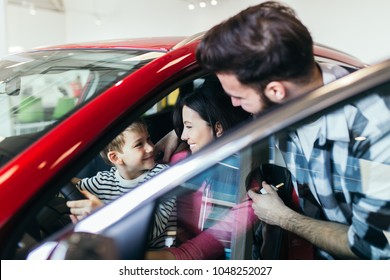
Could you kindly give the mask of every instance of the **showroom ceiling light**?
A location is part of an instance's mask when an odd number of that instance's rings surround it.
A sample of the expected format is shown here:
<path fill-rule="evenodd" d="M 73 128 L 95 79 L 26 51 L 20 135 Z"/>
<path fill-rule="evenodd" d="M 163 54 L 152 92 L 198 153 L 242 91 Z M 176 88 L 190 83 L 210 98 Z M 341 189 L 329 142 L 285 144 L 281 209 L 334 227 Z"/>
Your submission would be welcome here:
<path fill-rule="evenodd" d="M 29 7 L 29 11 L 30 15 L 36 15 L 36 11 L 35 6 L 33 3 L 30 3 Z"/>
<path fill-rule="evenodd" d="M 35 9 L 35 4 L 29 1 L 22 1 L 21 4 L 23 7 L 27 8 L 28 11 L 30 15 L 34 15 L 33 16 L 37 14 L 36 7 Z"/>
<path fill-rule="evenodd" d="M 102 25 L 102 21 L 99 15 L 96 14 L 95 17 L 95 22 L 94 20 L 95 25 L 99 26 Z"/>
<path fill-rule="evenodd" d="M 65 12 L 64 3 L 62 3 L 66 0 L 9 0 L 5 1 L 9 4 L 18 5 L 25 7 L 28 7 L 29 3 L 30 3 L 34 4 L 34 8 L 37 12 L 38 11 L 42 9 L 45 10 L 49 10 L 57 12 L 64 13 Z"/>
<path fill-rule="evenodd" d="M 189 6 L 187 6 L 189 10 L 195 10 L 196 6 L 196 4 L 197 2 L 200 8 L 205 8 L 207 7 L 207 3 L 208 3 L 212 6 L 216 6 L 218 3 L 218 1 L 217 0 L 213 0 L 209 1 L 197 0 L 199 1 L 192 1 L 187 5 Z"/>

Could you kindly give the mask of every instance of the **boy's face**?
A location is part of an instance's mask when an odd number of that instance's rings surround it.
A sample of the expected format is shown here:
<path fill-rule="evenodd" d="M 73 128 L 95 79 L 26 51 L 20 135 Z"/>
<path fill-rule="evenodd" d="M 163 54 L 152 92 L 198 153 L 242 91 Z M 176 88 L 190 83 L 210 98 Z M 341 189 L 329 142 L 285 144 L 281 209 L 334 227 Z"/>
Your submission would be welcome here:
<path fill-rule="evenodd" d="M 125 143 L 122 149 L 122 153 L 117 152 L 118 157 L 120 161 L 121 165 L 120 171 L 123 171 L 127 174 L 122 174 L 120 175 L 126 179 L 133 179 L 141 175 L 146 170 L 150 170 L 155 166 L 154 153 L 154 146 L 147 131 L 128 131 L 124 133 Z"/>

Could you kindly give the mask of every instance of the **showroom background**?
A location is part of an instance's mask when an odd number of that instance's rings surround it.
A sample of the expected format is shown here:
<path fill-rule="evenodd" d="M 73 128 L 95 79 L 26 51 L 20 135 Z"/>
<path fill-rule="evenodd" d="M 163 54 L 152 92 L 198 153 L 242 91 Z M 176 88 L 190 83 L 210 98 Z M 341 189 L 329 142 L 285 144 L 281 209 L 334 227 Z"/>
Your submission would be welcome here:
<path fill-rule="evenodd" d="M 0 56 L 21 50 L 46 45 L 106 39 L 148 37 L 153 36 L 162 36 L 189 35 L 203 31 L 249 6 L 262 2 L 258 0 L 217 0 L 218 4 L 214 6 L 210 5 L 210 0 L 204 0 L 207 5 L 204 9 L 199 7 L 200 0 L 43 0 L 64 8 L 63 11 L 41 9 L 32 3 L 44 1 L 0 0 Z M 390 32 L 386 30 L 390 25 L 390 18 L 388 14 L 390 7 L 390 0 L 285 0 L 285 2 L 295 9 L 298 15 L 311 32 L 315 41 L 347 52 L 359 58 L 367 63 L 373 63 L 390 57 Z M 187 9 L 190 2 L 195 4 L 195 10 Z"/>

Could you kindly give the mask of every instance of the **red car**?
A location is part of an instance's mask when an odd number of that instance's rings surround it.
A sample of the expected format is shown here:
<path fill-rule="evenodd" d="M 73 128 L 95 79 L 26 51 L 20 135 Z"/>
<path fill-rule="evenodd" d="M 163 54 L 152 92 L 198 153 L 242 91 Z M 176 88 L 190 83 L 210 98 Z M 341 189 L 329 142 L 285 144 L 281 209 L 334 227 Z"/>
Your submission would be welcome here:
<path fill-rule="evenodd" d="M 152 140 L 156 142 L 172 129 L 172 108 L 178 96 L 201 83 L 206 74 L 198 65 L 195 58 L 195 51 L 202 33 L 189 38 L 160 38 L 121 40 L 48 47 L 4 57 L 0 62 L 0 138 L 0 259 L 69 258 L 142 259 L 145 253 L 148 233 L 155 202 L 165 194 L 179 191 L 187 182 L 234 153 L 242 153 L 256 146 L 263 148 L 262 144 L 269 135 L 354 97 L 358 97 L 364 91 L 389 82 L 390 62 L 368 67 L 355 58 L 327 47 L 315 45 L 316 60 L 336 62 L 349 70 L 351 75 L 317 91 L 297 103 L 292 102 L 238 128 L 227 137 L 214 142 L 205 149 L 163 172 L 135 190 L 102 208 L 76 224 L 69 223 L 67 209 L 65 205 L 53 205 L 53 198 L 65 196 L 59 191 L 70 182 L 71 178 L 92 176 L 102 168 L 98 158 L 99 151 L 134 119 L 143 116 L 149 121 Z M 250 259 L 252 245 L 247 238 L 233 235 L 225 247 L 227 259 Z M 229 193 L 213 203 L 223 211 L 235 205 L 246 193 L 241 191 Z M 99 252 L 96 243 L 106 249 Z M 83 241 L 74 247 L 75 239 Z M 87 249 L 80 245 L 94 244 Z M 242 179 L 246 174 L 239 168 Z"/>

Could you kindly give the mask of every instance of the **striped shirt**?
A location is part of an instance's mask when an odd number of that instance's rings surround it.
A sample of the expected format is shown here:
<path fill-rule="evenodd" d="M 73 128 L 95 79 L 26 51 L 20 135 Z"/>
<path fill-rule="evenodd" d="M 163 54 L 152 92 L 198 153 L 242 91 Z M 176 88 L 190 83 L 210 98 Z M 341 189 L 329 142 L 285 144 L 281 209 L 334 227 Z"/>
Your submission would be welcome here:
<path fill-rule="evenodd" d="M 101 200 L 105 204 L 110 202 L 129 192 L 150 179 L 165 169 L 169 167 L 169 165 L 163 164 L 156 164 L 156 166 L 149 171 L 134 179 L 130 180 L 123 179 L 120 175 L 116 167 L 112 167 L 109 171 L 99 171 L 94 177 L 82 179 L 76 186 L 81 190 L 85 190 L 91 193 Z M 157 205 L 151 234 L 149 242 L 149 247 L 155 249 L 166 247 L 167 242 L 174 242 L 174 236 L 172 236 L 176 231 L 176 200 L 173 196 L 162 201 Z"/>

